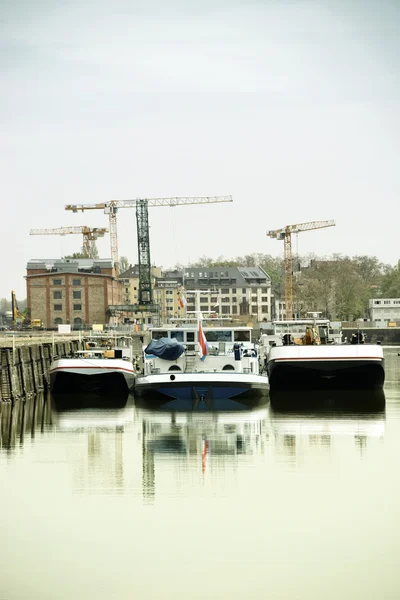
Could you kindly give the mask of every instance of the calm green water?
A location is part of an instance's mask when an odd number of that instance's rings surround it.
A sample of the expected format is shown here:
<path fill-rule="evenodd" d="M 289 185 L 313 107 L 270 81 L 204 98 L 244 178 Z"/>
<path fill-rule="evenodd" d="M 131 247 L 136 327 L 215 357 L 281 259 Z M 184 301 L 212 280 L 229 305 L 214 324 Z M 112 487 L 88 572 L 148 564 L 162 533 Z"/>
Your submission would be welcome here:
<path fill-rule="evenodd" d="M 257 598 L 300 599 L 400 599 L 400 357 L 393 348 L 387 362 L 386 407 L 373 413 L 336 410 L 330 406 L 324 410 L 282 411 L 266 405 L 252 411 L 209 413 L 171 413 L 136 408 L 131 397 L 123 407 L 56 412 L 45 398 L 16 407 L 12 415 L 2 406 L 0 464 L 0 600 L 128 599 Z"/>

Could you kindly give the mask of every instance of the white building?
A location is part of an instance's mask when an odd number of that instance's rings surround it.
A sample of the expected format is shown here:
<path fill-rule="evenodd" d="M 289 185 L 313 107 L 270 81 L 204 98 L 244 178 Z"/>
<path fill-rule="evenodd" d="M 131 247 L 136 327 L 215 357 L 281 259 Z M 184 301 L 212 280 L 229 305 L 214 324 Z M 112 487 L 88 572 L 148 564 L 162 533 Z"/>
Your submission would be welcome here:
<path fill-rule="evenodd" d="M 184 287 L 188 290 L 214 290 L 209 293 L 205 293 L 200 296 L 201 310 L 205 311 L 214 311 L 222 317 L 251 316 L 258 321 L 271 320 L 272 297 L 271 290 L 271 280 L 268 274 L 260 267 L 186 267 L 184 274 Z M 194 311 L 194 295 L 187 293 L 187 311 Z"/>
<path fill-rule="evenodd" d="M 380 326 L 383 327 L 388 326 L 388 323 L 400 322 L 400 298 L 378 298 L 378 299 L 369 299 L 369 314 L 370 320 L 375 322 L 376 326 Z"/>

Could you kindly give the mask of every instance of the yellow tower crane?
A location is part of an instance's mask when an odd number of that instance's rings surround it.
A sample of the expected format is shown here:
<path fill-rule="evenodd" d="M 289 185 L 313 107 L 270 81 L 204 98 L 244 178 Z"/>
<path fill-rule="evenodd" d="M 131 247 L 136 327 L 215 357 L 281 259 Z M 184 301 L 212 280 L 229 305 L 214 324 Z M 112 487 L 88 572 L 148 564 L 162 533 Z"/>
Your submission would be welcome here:
<path fill-rule="evenodd" d="M 111 256 L 118 276 L 118 251 L 117 228 L 117 213 L 120 208 L 136 208 L 138 248 L 139 282 L 139 303 L 151 305 L 153 302 L 151 282 L 151 270 L 148 213 L 148 207 L 154 207 L 169 206 L 169 207 L 228 202 L 232 202 L 232 196 L 212 196 L 208 197 L 177 197 L 122 200 L 113 200 L 106 202 L 94 204 L 88 204 L 66 205 L 64 209 L 74 212 L 89 210 L 103 209 L 105 214 L 109 215 L 110 242 L 111 250 Z"/>
<path fill-rule="evenodd" d="M 295 233 L 323 228 L 335 226 L 335 220 L 329 220 L 327 221 L 317 221 L 307 222 L 299 224 L 289 225 L 277 230 L 271 230 L 267 232 L 267 236 L 284 241 L 284 270 L 285 298 L 286 318 L 291 320 L 293 312 L 293 270 L 292 245 L 291 234 Z"/>
<path fill-rule="evenodd" d="M 111 200 L 103 203 L 87 204 L 66 205 L 64 209 L 76 213 L 80 211 L 103 209 L 105 214 L 108 214 L 109 218 L 110 241 L 111 257 L 116 266 L 118 262 L 117 217 L 117 213 L 120 208 L 138 208 L 139 203 L 145 203 L 145 205 L 150 207 L 165 206 L 174 207 L 180 205 L 207 204 L 221 202 L 232 202 L 232 196 L 214 196 L 210 197 L 181 197 L 159 198 L 121 200 Z"/>
<path fill-rule="evenodd" d="M 58 235 L 81 234 L 83 235 L 83 244 L 82 251 L 85 256 L 90 257 L 93 242 L 94 242 L 100 237 L 104 237 L 104 234 L 108 232 L 108 228 L 90 228 L 86 226 L 73 226 L 69 227 L 65 227 L 49 229 L 34 229 L 30 230 L 30 235 Z"/>

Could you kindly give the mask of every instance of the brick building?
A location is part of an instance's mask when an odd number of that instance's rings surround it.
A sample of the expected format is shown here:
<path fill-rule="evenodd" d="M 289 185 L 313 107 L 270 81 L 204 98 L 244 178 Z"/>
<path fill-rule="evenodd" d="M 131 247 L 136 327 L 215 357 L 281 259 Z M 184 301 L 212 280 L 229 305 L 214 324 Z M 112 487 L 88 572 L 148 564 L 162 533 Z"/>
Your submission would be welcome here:
<path fill-rule="evenodd" d="M 68 259 L 62 260 L 30 260 L 27 265 L 27 307 L 29 318 L 42 320 L 45 328 L 53 328 L 60 324 L 71 324 L 72 328 L 79 329 L 97 323 L 106 324 L 109 320 L 107 312 L 109 304 L 122 304 L 122 288 L 115 276 L 116 274 L 110 259 Z"/>

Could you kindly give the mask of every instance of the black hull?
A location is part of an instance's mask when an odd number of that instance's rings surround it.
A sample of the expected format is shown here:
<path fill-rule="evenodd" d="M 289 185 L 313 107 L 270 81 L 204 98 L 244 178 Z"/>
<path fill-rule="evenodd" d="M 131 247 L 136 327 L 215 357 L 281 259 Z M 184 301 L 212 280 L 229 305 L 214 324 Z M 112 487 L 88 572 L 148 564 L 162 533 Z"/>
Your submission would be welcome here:
<path fill-rule="evenodd" d="M 112 395 L 127 395 L 129 391 L 128 385 L 123 374 L 116 372 L 106 373 L 99 375 L 84 375 L 68 372 L 58 372 L 51 378 L 51 391 L 53 395 L 78 393 L 85 394 Z"/>
<path fill-rule="evenodd" d="M 290 362 L 270 361 L 267 366 L 270 389 L 295 390 L 347 390 L 351 389 L 368 390 L 378 390 L 383 388 L 385 378 L 384 361 L 364 361 L 332 361 L 326 362 L 318 361 Z"/>

